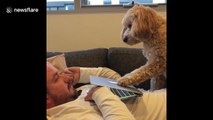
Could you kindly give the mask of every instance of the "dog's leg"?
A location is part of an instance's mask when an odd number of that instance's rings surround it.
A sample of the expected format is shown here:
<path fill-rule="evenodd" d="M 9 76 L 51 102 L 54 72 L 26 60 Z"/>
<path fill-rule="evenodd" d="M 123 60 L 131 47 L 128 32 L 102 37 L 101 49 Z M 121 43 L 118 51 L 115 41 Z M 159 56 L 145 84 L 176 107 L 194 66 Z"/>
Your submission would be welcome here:
<path fill-rule="evenodd" d="M 132 85 L 137 83 L 139 82 L 143 82 L 150 78 L 152 74 L 153 73 L 146 72 L 149 70 L 145 70 L 149 68 L 148 67 L 142 66 L 140 68 L 136 69 L 130 73 L 129 73 L 125 75 L 121 78 L 118 79 L 118 84 L 122 86 Z"/>
<path fill-rule="evenodd" d="M 130 73 L 129 73 L 118 79 L 118 84 L 122 86 L 132 85 L 139 82 L 143 82 L 149 79 L 158 74 L 163 73 L 161 72 L 165 71 L 166 67 L 165 61 L 162 57 L 162 59 L 158 59 L 158 61 L 152 62 L 153 63 L 148 62 L 143 66 L 140 67 L 136 69 Z"/>
<path fill-rule="evenodd" d="M 164 75 L 161 75 L 154 77 L 151 79 L 150 86 L 151 84 L 150 89 L 151 91 L 156 90 L 158 90 L 166 87 L 166 79 Z"/>

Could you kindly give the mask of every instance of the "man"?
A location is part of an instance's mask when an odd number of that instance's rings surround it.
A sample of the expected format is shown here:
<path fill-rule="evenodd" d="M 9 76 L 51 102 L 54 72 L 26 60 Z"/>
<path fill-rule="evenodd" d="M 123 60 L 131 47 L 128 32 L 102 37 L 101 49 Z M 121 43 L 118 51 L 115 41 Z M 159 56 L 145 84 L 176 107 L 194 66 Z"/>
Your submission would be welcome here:
<path fill-rule="evenodd" d="M 47 95 L 46 99 L 47 115 L 48 119 L 61 120 L 69 119 L 76 120 L 86 119 L 99 120 L 104 120 L 102 119 L 109 120 L 141 120 L 145 119 L 150 120 L 155 119 L 162 120 L 166 120 L 166 94 L 165 90 L 161 91 L 151 92 L 144 92 L 144 96 L 125 100 L 122 102 L 117 96 L 113 95 L 109 89 L 105 87 L 97 87 L 93 85 L 86 85 L 76 89 L 75 90 L 73 86 L 77 83 L 89 83 L 89 75 L 94 75 L 113 79 L 117 79 L 121 76 L 113 70 L 106 68 L 83 68 L 75 67 L 67 68 L 64 72 L 60 72 L 51 64 L 47 62 Z M 80 89 L 83 91 L 79 94 Z"/>

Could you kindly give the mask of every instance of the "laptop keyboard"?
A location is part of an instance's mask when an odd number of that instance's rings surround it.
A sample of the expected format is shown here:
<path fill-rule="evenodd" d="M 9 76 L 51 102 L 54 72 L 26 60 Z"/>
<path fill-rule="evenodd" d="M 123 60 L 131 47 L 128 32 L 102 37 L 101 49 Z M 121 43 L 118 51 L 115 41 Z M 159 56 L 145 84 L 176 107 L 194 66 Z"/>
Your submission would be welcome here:
<path fill-rule="evenodd" d="M 110 88 L 111 91 L 121 99 L 127 99 L 128 98 L 138 96 L 136 94 L 130 91 L 122 90 L 120 89 Z"/>

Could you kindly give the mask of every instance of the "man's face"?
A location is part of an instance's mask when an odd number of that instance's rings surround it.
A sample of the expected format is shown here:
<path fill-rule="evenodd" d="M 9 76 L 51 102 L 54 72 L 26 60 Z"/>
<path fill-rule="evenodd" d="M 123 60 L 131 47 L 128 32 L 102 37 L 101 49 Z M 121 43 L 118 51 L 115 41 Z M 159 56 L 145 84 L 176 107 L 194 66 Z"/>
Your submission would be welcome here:
<path fill-rule="evenodd" d="M 59 105 L 64 103 L 75 99 L 77 95 L 77 91 L 73 88 L 73 74 L 61 73 L 51 64 L 49 63 L 47 63 L 46 74 L 47 74 L 46 78 L 47 86 L 47 100 L 51 101 L 51 105 L 49 106 L 47 103 L 47 108 L 53 107 L 54 106 Z"/>

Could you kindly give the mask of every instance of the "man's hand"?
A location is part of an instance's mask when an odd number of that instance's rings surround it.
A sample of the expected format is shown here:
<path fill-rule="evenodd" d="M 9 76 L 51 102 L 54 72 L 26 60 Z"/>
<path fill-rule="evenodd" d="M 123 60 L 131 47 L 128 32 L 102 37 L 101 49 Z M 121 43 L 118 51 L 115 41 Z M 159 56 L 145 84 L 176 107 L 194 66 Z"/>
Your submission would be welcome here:
<path fill-rule="evenodd" d="M 85 101 L 93 101 L 92 96 L 95 91 L 100 88 L 102 87 L 94 87 L 92 88 L 91 88 L 89 92 L 88 91 L 86 98 L 85 96 Z"/>
<path fill-rule="evenodd" d="M 73 74 L 74 80 L 73 81 L 73 85 L 77 84 L 80 78 L 80 67 L 69 67 L 64 70 L 65 75 L 66 73 L 69 74 Z"/>

